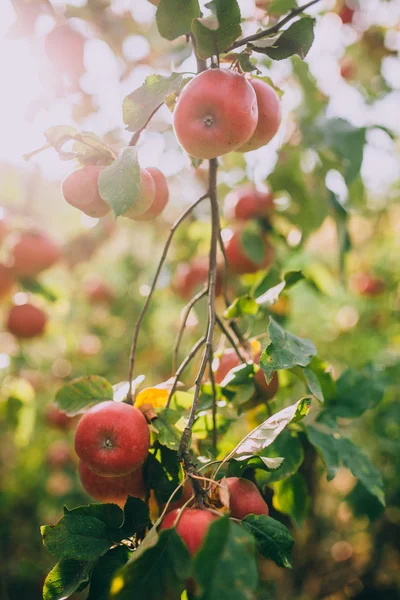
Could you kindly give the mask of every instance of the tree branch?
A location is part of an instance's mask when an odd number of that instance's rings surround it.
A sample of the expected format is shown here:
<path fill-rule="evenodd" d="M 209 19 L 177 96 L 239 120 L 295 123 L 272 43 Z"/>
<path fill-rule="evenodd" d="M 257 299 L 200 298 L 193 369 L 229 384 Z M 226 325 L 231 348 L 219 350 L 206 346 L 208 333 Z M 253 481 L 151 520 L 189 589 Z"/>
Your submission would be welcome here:
<path fill-rule="evenodd" d="M 176 338 L 173 350 L 173 373 L 176 373 L 177 367 L 178 354 L 181 341 L 186 325 L 187 320 L 192 309 L 196 303 L 204 297 L 207 293 L 207 287 L 206 287 L 195 295 L 185 307 L 183 316 Z"/>
<path fill-rule="evenodd" d="M 217 315 L 216 316 L 216 322 L 221 330 L 226 336 L 231 345 L 235 351 L 237 355 L 242 362 L 247 362 L 247 358 L 242 356 L 240 351 L 236 342 L 232 336 L 229 331 L 225 326 L 221 318 Z"/>
<path fill-rule="evenodd" d="M 239 47 L 263 38 L 276 33 L 280 31 L 283 26 L 297 16 L 304 12 L 308 8 L 320 1 L 321 0 L 312 0 L 297 8 L 293 9 L 289 12 L 287 16 L 282 19 L 273 26 L 265 30 L 241 39 L 232 44 L 229 48 L 227 48 L 224 52 L 229 52 Z"/>
<path fill-rule="evenodd" d="M 150 290 L 136 324 L 131 347 L 129 362 L 129 388 L 127 396 L 128 402 L 134 404 L 132 396 L 132 384 L 137 344 L 140 331 L 141 324 L 149 306 L 153 294 L 163 265 L 167 256 L 169 248 L 176 230 L 179 226 L 191 213 L 197 205 L 206 198 L 208 197 L 208 192 L 191 204 L 175 222 L 171 227 L 170 232 L 164 247 Z"/>
<path fill-rule="evenodd" d="M 189 353 L 182 362 L 179 367 L 176 371 L 171 389 L 169 395 L 167 403 L 166 408 L 169 408 L 173 395 L 174 395 L 179 378 L 187 366 L 195 356 L 206 340 L 206 336 L 204 336 L 198 340 Z"/>
<path fill-rule="evenodd" d="M 212 443 L 216 457 L 218 453 L 218 449 L 217 445 L 218 441 L 217 433 L 218 435 L 217 426 L 217 400 L 216 387 L 214 373 L 212 369 L 213 355 L 213 351 L 211 348 L 211 352 L 209 360 L 210 374 L 210 378 L 212 389 L 212 423 L 213 427 L 212 432 Z"/>
<path fill-rule="evenodd" d="M 128 146 L 135 146 L 138 142 L 141 134 L 146 128 L 155 114 L 156 114 L 163 104 L 165 102 L 162 102 L 153 110 L 146 122 L 140 129 L 133 133 L 133 134 L 128 144 Z"/>

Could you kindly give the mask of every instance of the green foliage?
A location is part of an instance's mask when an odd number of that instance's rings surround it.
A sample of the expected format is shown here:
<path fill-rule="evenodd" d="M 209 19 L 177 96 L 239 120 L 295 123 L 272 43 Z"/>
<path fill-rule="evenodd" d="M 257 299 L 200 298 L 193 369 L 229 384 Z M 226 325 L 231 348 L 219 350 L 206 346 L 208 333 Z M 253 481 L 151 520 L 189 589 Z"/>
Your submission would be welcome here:
<path fill-rule="evenodd" d="M 248 515 L 242 522 L 243 526 L 255 537 L 258 551 L 265 558 L 273 560 L 278 566 L 286 568 L 292 568 L 292 559 L 291 555 L 294 541 L 287 528 L 277 520 L 265 515 Z"/>
<path fill-rule="evenodd" d="M 213 16 L 209 18 L 198 18 L 193 21 L 192 26 L 192 30 L 196 40 L 196 53 L 202 60 L 218 54 L 227 49 L 241 34 L 241 15 L 239 6 L 237 0 L 213 0 L 206 5 L 212 11 Z"/>
<path fill-rule="evenodd" d="M 271 341 L 261 355 L 260 361 L 260 365 L 264 372 L 268 383 L 270 382 L 274 372 L 280 369 L 288 369 L 298 365 L 305 367 L 310 363 L 311 359 L 317 352 L 313 343 L 309 340 L 297 337 L 285 330 L 270 317 L 269 321 L 268 332 Z"/>
<path fill-rule="evenodd" d="M 133 207 L 138 208 L 136 200 L 138 199 L 140 187 L 140 168 L 137 157 L 137 150 L 133 147 L 125 147 L 119 158 L 115 160 L 113 164 L 102 170 L 99 176 L 98 184 L 100 196 L 104 199 L 113 211 L 116 217 L 120 216 Z"/>
<path fill-rule="evenodd" d="M 303 59 L 306 57 L 314 40 L 314 32 L 315 20 L 308 17 L 303 17 L 291 25 L 275 40 L 271 46 L 263 47 L 262 41 L 258 40 L 252 44 L 253 49 L 257 52 L 265 54 L 274 60 L 281 60 L 296 55 Z"/>
<path fill-rule="evenodd" d="M 182 480 L 182 470 L 176 452 L 163 446 L 160 449 L 160 460 L 150 453 L 144 467 L 144 479 L 150 489 L 153 489 L 157 500 L 160 504 L 166 503 L 177 487 Z"/>
<path fill-rule="evenodd" d="M 158 413 L 158 418 L 153 424 L 157 432 L 157 441 L 171 450 L 178 451 L 181 436 L 185 425 L 184 420 L 180 412 L 170 409 L 166 409 Z"/>
<path fill-rule="evenodd" d="M 257 313 L 259 308 L 257 302 L 251 296 L 247 295 L 236 298 L 232 304 L 224 311 L 224 318 L 229 319 L 238 318 L 243 317 L 247 315 L 253 316 Z"/>
<path fill-rule="evenodd" d="M 93 568 L 94 562 L 88 562 L 71 559 L 62 559 L 48 574 L 44 583 L 43 592 L 43 600 L 61 600 L 70 596 L 82 586 L 86 586 L 89 582 L 90 576 Z"/>
<path fill-rule="evenodd" d="M 157 26 L 160 35 L 168 40 L 173 40 L 182 35 L 189 34 L 191 30 L 192 20 L 200 16 L 200 9 L 198 0 L 160 0 L 156 15 Z"/>
<path fill-rule="evenodd" d="M 269 457 L 285 457 L 281 467 L 275 471 L 268 473 L 257 474 L 257 480 L 261 483 L 266 484 L 270 484 L 290 476 L 297 472 L 303 461 L 304 457 L 303 446 L 298 436 L 293 432 L 286 428 L 279 435 L 276 439 L 263 453 Z"/>
<path fill-rule="evenodd" d="M 301 527 L 308 513 L 310 502 L 309 492 L 304 477 L 298 472 L 289 478 L 279 481 L 274 484 L 274 489 L 273 504 L 276 509 L 285 514 L 287 514 Z"/>
<path fill-rule="evenodd" d="M 110 383 L 105 379 L 99 376 L 92 375 L 90 376 L 77 378 L 59 389 L 55 398 L 55 404 L 64 412 L 71 417 L 84 412 L 99 402 L 113 400 L 113 389 Z"/>
<path fill-rule="evenodd" d="M 118 546 L 111 549 L 98 560 L 91 574 L 89 594 L 86 600 L 108 600 L 111 584 L 114 577 L 115 573 L 125 565 L 131 555 L 129 549 L 124 546 Z"/>

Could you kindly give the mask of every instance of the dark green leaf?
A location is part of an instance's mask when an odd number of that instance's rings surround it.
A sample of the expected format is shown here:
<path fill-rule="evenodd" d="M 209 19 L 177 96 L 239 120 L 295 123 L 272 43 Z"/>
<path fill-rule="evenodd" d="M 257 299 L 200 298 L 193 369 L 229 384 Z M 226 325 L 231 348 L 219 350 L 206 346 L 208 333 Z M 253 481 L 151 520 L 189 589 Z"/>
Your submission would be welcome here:
<path fill-rule="evenodd" d="M 253 316 L 258 312 L 259 308 L 258 304 L 253 297 L 247 295 L 236 298 L 232 304 L 226 309 L 223 315 L 225 319 L 229 319 L 238 318 L 248 315 Z"/>
<path fill-rule="evenodd" d="M 273 504 L 276 509 L 285 514 L 288 514 L 300 527 L 303 523 L 308 513 L 310 502 L 309 492 L 304 477 L 298 472 L 289 478 L 278 482 L 274 484 L 274 489 Z"/>
<path fill-rule="evenodd" d="M 338 452 L 336 441 L 334 437 L 313 426 L 308 425 L 306 428 L 307 435 L 310 442 L 321 456 L 327 468 L 327 477 L 328 481 L 334 478 L 341 464 L 341 459 Z"/>
<path fill-rule="evenodd" d="M 194 577 L 199 587 L 196 597 L 200 600 L 248 600 L 257 586 L 258 572 L 256 560 L 254 538 L 243 527 L 226 517 L 221 517 L 210 525 L 203 545 L 194 559 Z"/>
<path fill-rule="evenodd" d="M 186 579 L 190 576 L 190 566 L 191 562 L 189 552 L 174 528 L 161 531 L 156 544 L 148 548 L 135 559 L 135 554 L 127 565 L 117 572 L 111 585 L 111 599 L 116 600 L 159 600 L 163 598 L 179 600 L 184 588 Z"/>
<path fill-rule="evenodd" d="M 161 457 L 161 461 L 155 458 L 153 454 L 149 454 L 148 458 L 144 466 L 144 479 L 148 487 L 154 491 L 157 501 L 161 504 L 166 503 L 171 495 L 182 480 L 182 470 L 176 452 L 171 450 L 164 446 L 161 446 L 160 451 Z"/>
<path fill-rule="evenodd" d="M 313 343 L 309 340 L 297 337 L 285 330 L 270 317 L 268 329 L 269 336 L 271 341 L 261 355 L 260 361 L 260 365 L 264 372 L 268 383 L 270 383 L 273 373 L 280 369 L 288 369 L 298 365 L 305 367 L 310 363 L 311 359 L 317 352 Z"/>
<path fill-rule="evenodd" d="M 291 554 L 294 543 L 294 541 L 288 529 L 278 521 L 266 515 L 249 515 L 242 520 L 243 526 L 253 535 L 256 540 L 258 552 L 266 558 L 274 561 L 278 566 L 286 568 L 292 568 L 292 559 Z"/>
<path fill-rule="evenodd" d="M 146 503 L 140 499 L 129 496 L 124 507 L 124 521 L 121 530 L 120 537 L 131 537 L 136 534 L 142 534 L 151 524 L 149 514 L 149 509 Z"/>
<path fill-rule="evenodd" d="M 289 289 L 298 282 L 305 278 L 301 271 L 290 271 L 285 273 L 283 277 L 283 281 L 276 285 L 270 288 L 260 296 L 256 298 L 256 304 L 259 305 L 265 304 L 269 305 L 273 305 L 278 299 L 281 293 L 285 289 Z"/>
<path fill-rule="evenodd" d="M 165 409 L 158 413 L 158 418 L 153 422 L 153 426 L 157 431 L 156 435 L 159 443 L 167 447 L 172 450 L 178 450 L 183 430 L 185 427 L 185 422 L 180 412 L 170 409 Z"/>
<path fill-rule="evenodd" d="M 302 60 L 306 57 L 314 40 L 314 31 L 315 19 L 308 17 L 303 17 L 294 23 L 287 29 L 282 34 L 275 42 L 273 46 L 262 47 L 261 41 L 256 41 L 252 46 L 255 51 L 265 54 L 275 60 L 281 60 L 297 54 Z"/>
<path fill-rule="evenodd" d="M 92 572 L 89 593 L 87 600 L 108 600 L 112 580 L 116 571 L 123 567 L 129 559 L 131 552 L 124 546 L 118 546 L 108 551 L 104 556 L 102 556 L 98 561 Z"/>
<path fill-rule="evenodd" d="M 200 16 L 200 8 L 198 0 L 160 0 L 156 15 L 156 20 L 158 29 L 161 36 L 170 41 L 175 39 L 179 36 L 189 34 L 191 30 L 192 20 Z"/>
<path fill-rule="evenodd" d="M 373 365 L 368 365 L 361 370 L 349 369 L 342 374 L 336 383 L 336 396 L 330 401 L 328 411 L 336 417 L 351 418 L 360 417 L 365 411 L 377 406 L 384 396 L 386 384 L 386 380 L 383 374 Z"/>
<path fill-rule="evenodd" d="M 74 380 L 60 388 L 56 394 L 55 403 L 59 408 L 69 416 L 74 416 L 85 411 L 99 402 L 105 401 L 113 399 L 113 389 L 110 383 L 105 379 L 99 376 L 93 375 L 92 376 L 82 377 Z"/>
<path fill-rule="evenodd" d="M 213 16 L 209 19 L 197 19 L 192 22 L 192 30 L 196 40 L 196 53 L 202 60 L 218 54 L 227 49 L 242 33 L 241 26 L 241 15 L 239 6 L 237 0 L 213 0 L 206 5 L 211 9 Z"/>
<path fill-rule="evenodd" d="M 303 461 L 304 456 L 302 444 L 296 434 L 285 428 L 270 446 L 261 453 L 269 457 L 285 457 L 282 465 L 278 470 L 267 473 L 260 474 L 260 481 L 263 484 L 269 484 L 286 478 L 296 473 Z"/>
<path fill-rule="evenodd" d="M 182 75 L 177 73 L 173 73 L 167 77 L 155 74 L 148 76 L 142 86 L 125 97 L 123 104 L 123 119 L 128 131 L 134 132 L 140 130 L 145 125 L 155 109 L 162 104 L 169 95 L 175 93 L 179 93 L 182 88 L 184 80 Z"/>
<path fill-rule="evenodd" d="M 70 510 L 64 506 L 64 515 L 74 515 L 82 517 L 93 517 L 103 522 L 113 537 L 116 537 L 123 522 L 124 514 L 120 507 L 115 504 L 90 504 L 88 505 L 80 506 Z"/>
<path fill-rule="evenodd" d="M 258 70 L 258 69 L 256 65 L 251 61 L 251 55 L 247 51 L 235 55 L 238 62 L 243 72 L 253 72 L 255 71 L 260 74 L 262 72 Z"/>
<path fill-rule="evenodd" d="M 140 167 L 137 157 L 137 151 L 135 147 L 125 147 L 117 160 L 112 164 L 101 171 L 98 180 L 98 186 L 100 195 L 109 205 L 117 217 L 125 213 L 129 210 L 130 216 L 136 216 L 146 211 L 148 207 L 136 202 L 139 194 L 140 186 Z"/>
<path fill-rule="evenodd" d="M 375 495 L 372 495 L 359 481 L 347 497 L 344 499 L 350 507 L 354 515 L 358 517 L 363 517 L 365 516 L 372 521 L 382 516 L 384 508 Z"/>
<path fill-rule="evenodd" d="M 255 263 L 261 265 L 265 257 L 265 246 L 261 237 L 257 232 L 246 229 L 241 233 L 240 240 L 241 244 L 243 248 L 244 252 L 248 259 L 249 259 Z"/>
<path fill-rule="evenodd" d="M 45 580 L 43 588 L 43 600 L 62 600 L 69 597 L 83 585 L 88 584 L 91 572 L 95 563 L 79 561 L 71 559 L 63 559 L 55 565 L 55 567 L 50 571 Z"/>

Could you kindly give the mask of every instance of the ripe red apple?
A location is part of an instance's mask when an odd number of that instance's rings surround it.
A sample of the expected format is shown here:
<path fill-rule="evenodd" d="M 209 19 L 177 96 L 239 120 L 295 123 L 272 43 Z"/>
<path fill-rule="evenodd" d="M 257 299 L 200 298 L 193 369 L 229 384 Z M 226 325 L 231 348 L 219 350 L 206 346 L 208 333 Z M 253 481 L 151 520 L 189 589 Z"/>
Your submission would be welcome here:
<path fill-rule="evenodd" d="M 241 146 L 236 150 L 239 152 L 246 152 L 257 149 L 265 145 L 274 137 L 278 130 L 281 122 L 281 113 L 279 97 L 274 89 L 265 82 L 260 79 L 252 78 L 249 82 L 254 89 L 257 97 L 258 113 L 258 120 L 256 128 L 252 136 Z"/>
<path fill-rule="evenodd" d="M 64 180 L 61 187 L 63 195 L 68 204 L 79 209 L 86 214 L 92 217 L 102 217 L 111 211 L 110 207 L 100 196 L 98 188 L 98 177 L 104 166 L 84 166 L 70 173 Z"/>
<path fill-rule="evenodd" d="M 148 170 L 144 169 L 140 169 L 140 187 L 138 196 L 133 204 L 123 215 L 124 216 L 135 220 L 146 213 L 151 207 L 154 204 L 156 196 L 156 185 L 154 179 Z"/>
<path fill-rule="evenodd" d="M 183 299 L 188 299 L 206 285 L 208 279 L 209 267 L 209 262 L 207 257 L 199 257 L 194 259 L 189 263 L 181 263 L 177 268 L 174 278 L 173 287 L 177 294 Z M 216 294 L 218 297 L 222 292 L 222 279 L 223 275 L 222 270 L 218 265 L 217 269 Z"/>
<path fill-rule="evenodd" d="M 199 74 L 185 86 L 178 99 L 174 112 L 174 130 L 179 142 L 187 153 L 195 158 L 209 159 L 214 158 L 235 150 L 249 140 L 256 128 L 258 116 L 257 101 L 254 89 L 249 83 L 244 76 L 230 70 L 210 69 Z"/>
<path fill-rule="evenodd" d="M 122 476 L 140 468 L 146 459 L 149 447 L 149 429 L 145 418 L 139 410 L 125 403 L 109 401 L 105 401 L 98 404 L 89 409 L 81 418 L 78 424 L 75 435 L 75 450 L 79 458 L 94 472 L 105 477 Z"/>
<path fill-rule="evenodd" d="M 158 169 L 154 167 L 145 169 L 152 177 L 154 181 L 156 190 L 154 201 L 146 212 L 136 217 L 135 220 L 142 221 L 152 220 L 158 216 L 164 210 L 169 198 L 169 191 L 167 181 L 163 173 Z"/>
<path fill-rule="evenodd" d="M 256 485 L 247 479 L 234 477 L 227 477 L 226 481 L 230 495 L 230 512 L 231 516 L 238 519 L 242 519 L 250 514 L 261 515 L 268 515 L 269 513 L 268 506 L 262 497 Z"/>
<path fill-rule="evenodd" d="M 69 464 L 73 463 L 73 459 L 70 448 L 70 444 L 65 440 L 57 440 L 50 445 L 47 450 L 46 455 L 46 460 L 50 468 L 55 469 L 61 468 Z"/>
<path fill-rule="evenodd" d="M 146 491 L 141 468 L 124 476 L 110 477 L 103 477 L 91 471 L 85 463 L 80 462 L 78 469 L 79 475 L 82 485 L 87 493 L 98 501 L 105 503 L 114 503 L 123 506 L 127 499 L 128 495 L 144 499 Z"/>
<path fill-rule="evenodd" d="M 254 378 L 257 387 L 265 400 L 269 400 L 273 398 L 276 394 L 279 388 L 279 383 L 278 376 L 276 372 L 272 375 L 272 378 L 269 384 L 267 382 L 263 370 L 259 369 Z"/>
<path fill-rule="evenodd" d="M 248 185 L 230 192 L 226 197 L 224 203 L 224 211 L 226 218 L 235 220 L 244 221 L 255 218 L 260 218 L 272 216 L 274 210 L 273 193 L 269 190 L 265 192 L 258 191 L 253 185 Z"/>
<path fill-rule="evenodd" d="M 78 32 L 73 30 L 68 24 L 57 26 L 46 35 L 45 42 L 45 51 L 48 58 L 54 65 L 59 70 L 78 75 L 84 73 L 84 52 L 85 38 Z"/>
<path fill-rule="evenodd" d="M 89 302 L 94 305 L 99 304 L 108 304 L 112 303 L 115 298 L 114 290 L 105 282 L 99 277 L 91 279 L 85 283 L 84 288 L 87 297 Z"/>
<path fill-rule="evenodd" d="M 385 282 L 381 279 L 367 272 L 360 272 L 355 274 L 351 277 L 350 284 L 353 290 L 358 294 L 364 296 L 370 297 L 374 297 L 379 295 L 384 292 L 386 287 Z"/>
<path fill-rule="evenodd" d="M 214 375 L 216 383 L 220 384 L 229 372 L 230 371 L 241 364 L 240 360 L 234 349 L 228 348 L 222 354 L 219 359 L 219 364 L 216 370 Z"/>
<path fill-rule="evenodd" d="M 71 418 L 53 404 L 49 404 L 46 408 L 45 413 L 45 421 L 48 426 L 64 431 L 68 430 L 73 426 L 75 422 L 75 418 Z"/>
<path fill-rule="evenodd" d="M 238 274 L 253 273 L 270 266 L 274 257 L 274 250 L 270 243 L 264 239 L 262 241 L 264 248 L 264 254 L 262 260 L 258 263 L 257 263 L 247 255 L 242 242 L 242 230 L 239 229 L 234 231 L 232 237 L 225 243 L 225 250 L 229 265 L 230 270 L 234 273 Z"/>
<path fill-rule="evenodd" d="M 36 337 L 42 335 L 45 329 L 47 321 L 47 315 L 39 308 L 31 304 L 27 303 L 22 305 L 13 305 L 9 311 L 7 319 L 7 327 L 8 331 L 18 338 L 23 339 L 27 339 Z"/>
<path fill-rule="evenodd" d="M 8 267 L 0 263 L 0 299 L 8 295 L 12 289 L 15 281 L 12 270 Z"/>
<path fill-rule="evenodd" d="M 189 551 L 191 555 L 196 554 L 202 545 L 208 529 L 211 523 L 216 520 L 218 516 L 206 510 L 191 508 L 186 508 L 181 515 L 178 523 L 176 529 L 179 535 Z M 160 530 L 167 529 L 173 527 L 179 513 L 179 509 L 175 509 L 167 514 L 161 523 Z"/>
<path fill-rule="evenodd" d="M 60 259 L 60 249 L 46 234 L 33 230 L 22 232 L 11 251 L 14 273 L 20 277 L 31 277 L 52 266 Z"/>
<path fill-rule="evenodd" d="M 341 18 L 343 24 L 351 24 L 354 16 L 355 11 L 353 9 L 346 5 L 344 5 L 341 9 L 339 13 L 339 17 Z"/>

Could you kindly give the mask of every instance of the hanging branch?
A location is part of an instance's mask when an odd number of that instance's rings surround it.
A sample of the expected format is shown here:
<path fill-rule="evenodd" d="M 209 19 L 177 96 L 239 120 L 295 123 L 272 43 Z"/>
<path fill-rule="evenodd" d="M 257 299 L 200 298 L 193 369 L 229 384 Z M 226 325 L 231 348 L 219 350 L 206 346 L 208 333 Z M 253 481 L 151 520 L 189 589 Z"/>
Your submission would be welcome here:
<path fill-rule="evenodd" d="M 137 344 L 140 331 L 141 324 L 148 308 L 160 274 L 162 268 L 168 253 L 168 251 L 174 235 L 179 226 L 204 199 L 208 197 L 208 192 L 191 204 L 175 222 L 171 227 L 170 232 L 164 247 L 150 290 L 136 324 L 131 347 L 129 362 L 129 374 L 128 378 L 129 382 L 129 387 L 127 397 L 127 402 L 134 404 L 132 396 L 132 384 Z"/>
<path fill-rule="evenodd" d="M 287 16 L 282 19 L 274 25 L 269 28 L 265 30 L 241 39 L 237 41 L 227 48 L 224 52 L 227 53 L 237 48 L 247 44 L 277 33 L 281 30 L 283 26 L 297 16 L 304 12 L 308 8 L 314 5 L 321 0 L 311 0 L 311 1 L 290 11 Z"/>
<path fill-rule="evenodd" d="M 216 322 L 219 327 L 221 330 L 226 336 L 232 347 L 235 351 L 241 362 L 245 363 L 248 359 L 246 357 L 242 355 L 236 342 L 227 328 L 220 317 L 217 314 L 216 318 Z"/>

